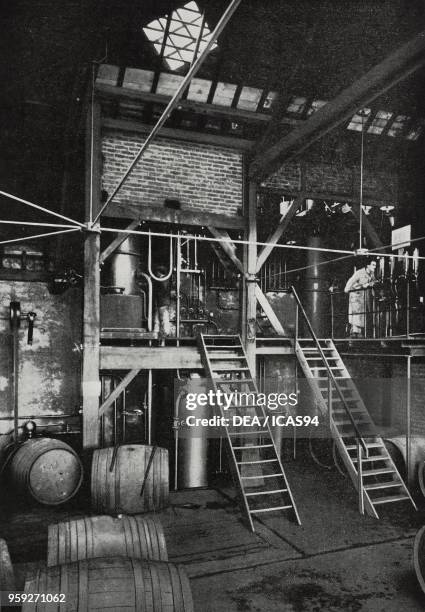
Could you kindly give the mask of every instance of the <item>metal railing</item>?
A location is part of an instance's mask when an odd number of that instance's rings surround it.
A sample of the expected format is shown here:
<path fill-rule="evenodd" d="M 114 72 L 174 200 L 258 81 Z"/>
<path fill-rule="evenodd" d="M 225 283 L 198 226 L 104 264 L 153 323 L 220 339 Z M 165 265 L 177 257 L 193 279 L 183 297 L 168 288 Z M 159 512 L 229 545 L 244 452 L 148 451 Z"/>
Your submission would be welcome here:
<path fill-rule="evenodd" d="M 297 348 L 298 341 L 299 319 L 299 315 L 301 314 L 305 324 L 327 370 L 328 390 L 328 406 L 329 426 L 331 425 L 332 419 L 332 386 L 334 386 L 346 414 L 354 430 L 357 448 L 357 462 L 358 467 L 357 472 L 358 479 L 359 509 L 362 515 L 364 512 L 364 492 L 362 476 L 362 465 L 363 451 L 365 458 L 368 458 L 368 447 L 354 420 L 343 393 L 328 362 L 318 339 L 305 310 L 294 287 L 292 285 L 290 290 L 296 301 L 295 347 Z"/>

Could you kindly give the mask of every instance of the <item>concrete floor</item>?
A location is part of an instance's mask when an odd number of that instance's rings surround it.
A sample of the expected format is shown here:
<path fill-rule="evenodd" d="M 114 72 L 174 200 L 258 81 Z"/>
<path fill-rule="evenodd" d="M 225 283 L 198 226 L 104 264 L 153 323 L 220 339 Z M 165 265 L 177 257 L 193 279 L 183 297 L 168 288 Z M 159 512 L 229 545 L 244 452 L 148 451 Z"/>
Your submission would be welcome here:
<path fill-rule="evenodd" d="M 347 611 L 381 612 L 420 611 L 425 609 L 425 596 L 417 585 L 412 563 L 413 537 L 420 526 L 425 523 L 425 511 L 416 512 L 403 504 L 395 506 L 378 521 L 358 515 L 356 495 L 349 482 L 336 471 L 326 471 L 305 458 L 285 463 L 303 525 L 300 527 L 279 515 L 258 522 L 255 535 L 246 529 L 234 497 L 234 490 L 228 486 L 213 489 L 176 492 L 171 494 L 171 506 L 159 514 L 165 530 L 170 560 L 184 564 L 190 577 L 196 612 L 283 612 Z M 47 524 L 67 518 L 90 514 L 87 493 L 83 491 L 75 500 L 60 508 L 43 508 L 9 500 L 4 506 L 0 521 L 0 536 L 7 540 L 21 588 L 26 573 L 38 566 L 46 558 Z"/>

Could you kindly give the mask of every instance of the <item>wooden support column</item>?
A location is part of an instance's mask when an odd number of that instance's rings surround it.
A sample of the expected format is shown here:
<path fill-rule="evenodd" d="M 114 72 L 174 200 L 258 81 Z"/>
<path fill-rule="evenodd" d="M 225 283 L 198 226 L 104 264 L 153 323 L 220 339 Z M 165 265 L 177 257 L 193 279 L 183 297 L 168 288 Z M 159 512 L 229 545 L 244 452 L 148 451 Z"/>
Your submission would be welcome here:
<path fill-rule="evenodd" d="M 90 232 L 86 237 L 84 249 L 84 265 L 85 269 L 84 280 L 83 334 L 82 398 L 83 418 L 83 448 L 97 448 L 99 440 L 99 407 L 100 385 L 99 371 L 100 349 L 100 277 L 99 270 L 100 234 Z"/>
<path fill-rule="evenodd" d="M 256 377 L 256 315 L 257 309 L 256 286 L 257 248 L 257 194 L 258 188 L 256 182 L 250 181 L 248 191 L 248 241 L 246 262 L 244 261 L 246 268 L 245 272 L 246 294 L 246 327 L 244 336 L 245 340 L 245 348 L 247 355 L 249 365 Z"/>
<path fill-rule="evenodd" d="M 97 448 L 99 443 L 99 412 L 100 382 L 99 372 L 100 358 L 100 232 L 91 230 L 87 232 L 84 247 L 84 294 L 83 317 L 83 348 L 82 381 L 83 437 L 83 448 Z M 101 157 L 100 106 L 98 102 L 94 102 L 88 113 L 86 128 L 86 220 L 90 221 L 100 208 L 101 178 Z"/>

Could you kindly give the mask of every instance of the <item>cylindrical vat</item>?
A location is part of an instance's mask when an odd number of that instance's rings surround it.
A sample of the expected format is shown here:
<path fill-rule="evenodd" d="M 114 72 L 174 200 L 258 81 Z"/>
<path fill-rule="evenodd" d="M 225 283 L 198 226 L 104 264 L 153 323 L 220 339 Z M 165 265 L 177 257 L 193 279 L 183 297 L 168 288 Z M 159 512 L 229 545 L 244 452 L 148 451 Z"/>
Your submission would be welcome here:
<path fill-rule="evenodd" d="M 140 293 L 136 280 L 136 274 L 140 259 L 140 237 L 136 235 L 129 235 L 126 239 L 114 253 L 110 259 L 110 272 L 109 285 L 116 287 L 122 287 L 124 290 L 124 294 L 131 295 L 139 295 Z"/>
<path fill-rule="evenodd" d="M 116 451 L 115 461 L 113 462 L 114 448 L 94 450 L 91 475 L 91 495 L 93 508 L 97 511 L 112 514 L 136 514 L 160 509 L 168 505 L 169 493 L 169 470 L 168 453 L 167 449 L 146 445 L 122 445 Z M 145 480 L 145 474 L 151 458 L 151 464 Z M 141 490 L 145 481 L 142 496 Z"/>
<path fill-rule="evenodd" d="M 179 443 L 178 484 L 179 489 L 208 487 L 208 482 L 207 464 L 208 456 L 208 438 L 197 433 L 198 437 L 189 436 L 190 430 L 184 433 L 189 437 L 180 438 Z"/>
<path fill-rule="evenodd" d="M 193 612 L 193 604 L 189 581 L 183 567 L 166 562 L 150 561 L 120 557 L 106 557 L 86 560 L 42 569 L 32 578 L 25 582 L 25 594 L 36 593 L 44 594 L 35 601 L 23 603 L 22 611 L 51 612 L 66 610 L 68 612 L 104 612 L 108 610 L 116 612 L 123 611 L 134 612 Z M 66 603 L 55 601 L 47 603 L 45 599 L 51 599 L 56 594 L 65 594 Z"/>
<path fill-rule="evenodd" d="M 123 556 L 141 559 L 164 561 L 168 560 L 165 538 L 162 526 L 159 521 L 149 517 L 133 516 L 123 516 L 115 519 L 109 516 L 97 516 L 62 522 L 48 526 L 48 551 L 47 566 L 51 566 L 93 558 L 111 556 Z"/>
<path fill-rule="evenodd" d="M 81 485 L 83 477 L 83 469 L 81 461 L 75 451 L 63 441 L 51 438 L 36 438 L 25 441 L 15 452 L 10 462 L 9 469 L 9 474 L 12 482 L 19 491 L 30 495 L 40 503 L 48 505 L 57 505 L 65 502 L 75 495 Z"/>
<path fill-rule="evenodd" d="M 208 487 L 208 442 L 209 442 L 205 428 L 193 427 L 188 427 L 183 429 L 179 432 L 178 445 L 178 489 Z M 208 418 L 211 408 L 208 406 L 198 406 L 196 416 L 200 418 Z M 185 412 L 184 403 L 182 400 L 186 398 L 186 393 L 179 396 L 176 416 L 181 417 Z M 190 377 L 191 380 L 199 379 L 199 375 L 193 372 Z M 188 380 L 189 387 L 191 390 L 190 383 Z"/>
<path fill-rule="evenodd" d="M 414 564 L 415 571 L 418 582 L 423 592 L 425 593 L 425 526 L 420 528 L 415 537 L 414 544 L 413 556 Z"/>
<path fill-rule="evenodd" d="M 304 302 L 306 311 L 315 332 L 318 337 L 329 337 L 331 328 L 330 298 L 326 281 L 325 270 L 326 266 L 321 265 L 325 260 L 321 251 L 313 250 L 307 251 L 307 267 L 305 279 L 305 295 Z M 310 236 L 307 242 L 308 246 L 314 249 L 322 246 L 320 236 Z M 309 338 L 309 333 L 306 331 Z"/>
<path fill-rule="evenodd" d="M 0 591 L 15 591 L 15 581 L 14 572 L 9 553 L 6 541 L 4 539 L 0 539 Z M 0 603 L 0 609 L 1 607 L 1 601 Z"/>

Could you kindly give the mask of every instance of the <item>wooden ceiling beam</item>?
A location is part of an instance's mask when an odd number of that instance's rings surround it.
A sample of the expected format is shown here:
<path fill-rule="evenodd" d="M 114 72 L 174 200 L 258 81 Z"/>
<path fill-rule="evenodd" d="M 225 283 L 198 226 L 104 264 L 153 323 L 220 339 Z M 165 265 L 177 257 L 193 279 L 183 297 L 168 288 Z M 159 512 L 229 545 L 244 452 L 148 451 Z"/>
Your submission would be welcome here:
<path fill-rule="evenodd" d="M 228 117 L 251 122 L 268 123 L 271 118 L 270 114 L 245 110 L 236 108 L 222 106 L 215 104 L 199 102 L 186 99 L 179 100 L 178 110 L 187 110 L 204 115 L 220 117 Z M 133 89 L 111 85 L 101 84 L 96 84 L 96 96 L 102 100 L 113 100 L 134 101 L 134 103 L 152 103 L 161 105 L 165 105 L 170 101 L 170 97 L 166 95 L 140 91 Z M 289 117 L 284 117 L 280 120 L 280 124 L 297 125 L 304 120 Z"/>
<path fill-rule="evenodd" d="M 363 107 L 425 65 L 425 32 L 422 32 L 398 49 L 339 94 L 333 101 L 329 102 L 315 113 L 306 121 L 294 129 L 267 150 L 263 150 L 254 157 L 250 165 L 249 178 L 259 181 L 270 174 L 284 161 L 292 159 L 301 153 L 316 141 L 348 119 L 359 109 Z"/>

